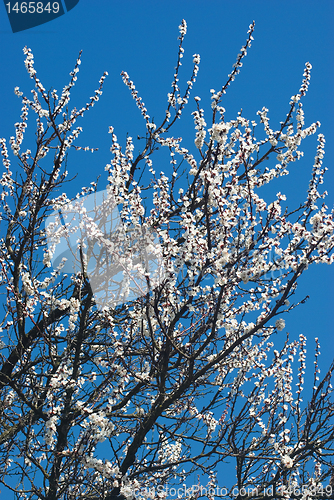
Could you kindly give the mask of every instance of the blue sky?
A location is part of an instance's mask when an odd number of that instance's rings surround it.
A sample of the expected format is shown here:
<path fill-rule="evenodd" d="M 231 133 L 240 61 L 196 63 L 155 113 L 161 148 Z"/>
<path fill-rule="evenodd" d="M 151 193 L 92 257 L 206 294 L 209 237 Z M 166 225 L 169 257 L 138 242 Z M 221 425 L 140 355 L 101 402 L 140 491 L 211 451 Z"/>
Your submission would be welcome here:
<path fill-rule="evenodd" d="M 122 70 L 127 71 L 144 101 L 150 114 L 157 122 L 166 108 L 166 95 L 170 90 L 177 53 L 178 26 L 183 18 L 187 20 L 188 30 L 184 45 L 185 53 L 181 76 L 184 89 L 191 72 L 193 53 L 201 54 L 200 72 L 192 96 L 199 95 L 202 99 L 202 106 L 209 109 L 211 87 L 218 90 L 225 81 L 241 47 L 245 42 L 249 24 L 255 19 L 254 41 L 246 57 L 240 74 L 229 89 L 222 103 L 226 109 L 226 118 L 231 120 L 242 107 L 244 117 L 257 120 L 256 111 L 264 106 L 268 107 L 271 126 L 276 129 L 288 111 L 290 97 L 299 91 L 305 62 L 309 61 L 313 67 L 310 88 L 304 102 L 306 126 L 319 119 L 326 138 L 325 164 L 329 169 L 325 178 L 325 187 L 329 192 L 326 205 L 332 206 L 334 197 L 334 178 L 333 85 L 334 70 L 333 61 L 334 1 L 330 0 L 312 0 L 276 1 L 260 0 L 231 2 L 220 0 L 138 1 L 80 0 L 77 6 L 63 16 L 41 26 L 13 34 L 4 7 L 0 7 L 1 82 L 0 123 L 0 136 L 7 139 L 14 134 L 14 123 L 19 121 L 21 102 L 14 94 L 14 87 L 18 85 L 23 92 L 29 93 L 33 85 L 25 69 L 22 49 L 26 45 L 32 49 L 39 78 L 46 89 L 55 88 L 60 92 L 68 82 L 79 51 L 83 51 L 78 81 L 71 98 L 70 106 L 82 107 L 98 87 L 98 81 L 105 70 L 109 73 L 101 99 L 82 121 L 84 132 L 76 144 L 100 149 L 96 154 L 79 152 L 71 158 L 67 169 L 78 176 L 68 193 L 73 194 L 92 181 L 100 174 L 104 176 L 104 165 L 110 161 L 108 126 L 113 125 L 120 143 L 125 144 L 126 133 L 134 137 L 145 132 L 145 124 L 120 76 Z M 308 350 L 313 351 L 315 335 L 322 339 L 323 371 L 330 364 L 333 347 L 333 288 L 334 268 L 320 264 L 308 270 L 300 282 L 300 295 L 310 295 L 310 300 L 286 317 L 287 329 L 294 337 L 303 332 L 309 340 Z M 316 138 L 312 137 L 304 142 L 305 158 L 294 166 L 294 170 L 279 188 L 292 201 L 303 201 L 316 149 Z M 184 136 L 184 147 L 193 147 L 194 131 L 191 113 L 195 108 L 195 102 L 191 99 L 176 133 Z M 168 162 L 159 169 L 168 172 Z M 35 128 L 32 118 L 29 127 Z M 308 365 L 312 370 L 312 359 Z"/>

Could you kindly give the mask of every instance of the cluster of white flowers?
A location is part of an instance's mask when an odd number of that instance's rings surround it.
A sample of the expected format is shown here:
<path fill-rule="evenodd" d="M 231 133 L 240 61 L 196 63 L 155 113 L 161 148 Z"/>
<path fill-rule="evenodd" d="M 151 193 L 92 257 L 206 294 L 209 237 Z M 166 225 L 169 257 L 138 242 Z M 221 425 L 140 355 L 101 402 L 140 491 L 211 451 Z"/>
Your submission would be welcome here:
<path fill-rule="evenodd" d="M 206 134 L 206 129 L 205 131 L 206 123 L 204 119 L 204 112 L 201 108 L 199 111 L 196 111 L 192 113 L 194 117 L 195 124 L 196 134 L 195 144 L 198 149 L 201 149 L 203 146 Z"/>
<path fill-rule="evenodd" d="M 185 20 L 183 18 L 181 25 L 179 25 L 179 29 L 181 37 L 182 38 L 186 35 L 187 31 L 187 24 Z"/>
<path fill-rule="evenodd" d="M 78 313 L 80 309 L 80 300 L 73 297 L 72 297 L 69 302 L 70 313 L 69 318 L 69 329 L 72 330 L 75 328 L 75 323 L 78 316 Z"/>
<path fill-rule="evenodd" d="M 304 78 L 300 90 L 299 89 L 300 96 L 304 96 L 306 93 L 307 92 L 311 76 L 311 72 L 312 66 L 308 61 L 305 65 L 304 75 L 303 73 Z"/>
<path fill-rule="evenodd" d="M 283 318 L 279 318 L 275 323 L 275 328 L 276 326 L 277 330 L 282 331 L 285 327 L 285 320 Z"/>
<path fill-rule="evenodd" d="M 52 415 L 49 419 L 45 424 L 45 433 L 44 437 L 45 443 L 48 447 L 52 447 L 56 440 L 55 434 L 57 429 L 57 423 L 59 419 L 59 415 Z"/>
<path fill-rule="evenodd" d="M 223 147 L 225 144 L 227 140 L 227 135 L 232 125 L 228 122 L 224 123 L 214 123 L 211 130 L 211 138 L 216 141 Z"/>
<path fill-rule="evenodd" d="M 31 78 L 36 74 L 36 70 L 34 68 L 34 58 L 30 48 L 24 47 L 23 51 L 26 56 L 25 65 L 28 72 Z"/>
<path fill-rule="evenodd" d="M 30 278 L 30 276 L 28 272 L 24 272 L 21 276 L 23 287 L 27 294 L 33 295 L 35 292 L 35 290 L 32 282 Z"/>
<path fill-rule="evenodd" d="M 281 461 L 282 465 L 287 468 L 292 468 L 294 464 L 293 460 L 290 456 L 286 455 L 284 455 L 283 457 L 282 455 Z"/>
<path fill-rule="evenodd" d="M 208 412 L 204 413 L 197 413 L 196 418 L 203 421 L 207 426 L 207 437 L 211 436 L 211 435 L 215 430 L 218 424 L 218 422 L 214 417 L 212 412 Z"/>
<path fill-rule="evenodd" d="M 132 80 L 131 81 L 127 72 L 122 71 L 121 74 L 123 81 L 130 91 L 132 96 L 135 101 L 137 106 L 141 112 L 142 115 L 146 121 L 147 125 L 149 122 L 150 117 L 147 113 L 147 109 L 144 104 L 141 97 L 138 96 L 138 92 Z"/>
<path fill-rule="evenodd" d="M 10 163 L 7 146 L 6 145 L 6 140 L 2 138 L 0 141 L 1 150 L 2 162 L 6 170 L 6 171 L 2 173 L 2 176 L 0 180 L 0 184 L 4 190 L 1 194 L 1 199 L 4 200 L 4 197 L 9 195 L 12 196 L 13 194 L 13 185 L 12 172 L 10 169 Z M 8 191 L 5 190 L 8 189 Z"/>
<path fill-rule="evenodd" d="M 161 434 L 160 438 L 163 445 L 160 447 L 158 452 L 159 456 L 159 461 L 161 464 L 172 463 L 176 463 L 180 458 L 182 451 L 182 445 L 181 441 L 177 441 L 171 444 L 166 437 Z"/>
<path fill-rule="evenodd" d="M 91 455 L 84 455 L 82 461 L 84 466 L 88 469 L 92 468 L 101 473 L 104 477 L 108 478 L 119 477 L 119 466 L 112 464 L 109 460 L 103 461 L 94 457 L 90 454 Z"/>
<path fill-rule="evenodd" d="M 50 396 L 52 396 L 53 395 L 55 390 L 62 387 L 68 387 L 71 382 L 71 377 L 73 370 L 73 368 L 67 364 L 66 363 L 62 363 L 59 367 L 55 374 L 52 377 L 49 384 L 51 392 L 50 391 Z"/>
<path fill-rule="evenodd" d="M 87 421 L 83 423 L 83 427 L 89 426 L 90 431 L 92 432 L 94 441 L 99 442 L 103 442 L 106 438 L 110 437 L 114 429 L 114 425 L 106 415 L 104 411 L 100 411 L 94 414 L 94 412 L 90 414 Z"/>

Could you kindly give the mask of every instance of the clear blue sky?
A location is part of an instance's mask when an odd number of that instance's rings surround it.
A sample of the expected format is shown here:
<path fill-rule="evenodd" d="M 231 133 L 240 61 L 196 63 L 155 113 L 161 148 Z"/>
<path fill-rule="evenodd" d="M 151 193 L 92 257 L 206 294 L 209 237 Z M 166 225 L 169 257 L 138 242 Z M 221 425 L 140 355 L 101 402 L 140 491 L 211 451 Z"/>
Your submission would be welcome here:
<path fill-rule="evenodd" d="M 71 106 L 82 107 L 98 86 L 98 81 L 104 70 L 109 72 L 101 99 L 87 115 L 82 123 L 84 131 L 77 144 L 100 148 L 97 154 L 80 153 L 72 157 L 68 167 L 70 173 L 79 175 L 70 193 L 95 180 L 110 160 L 110 137 L 107 133 L 109 125 L 113 125 L 120 143 L 124 145 L 127 132 L 134 137 L 144 132 L 145 125 L 127 89 L 122 82 L 120 72 L 126 70 L 134 82 L 151 115 L 157 122 L 166 108 L 166 96 L 170 89 L 177 52 L 178 27 L 183 17 L 188 23 L 188 33 L 184 44 L 185 54 L 182 75 L 185 81 L 190 77 L 193 53 L 201 54 L 201 64 L 197 83 L 192 94 L 201 96 L 203 106 L 208 107 L 211 88 L 219 89 L 226 79 L 241 47 L 245 43 L 248 26 L 254 19 L 256 23 L 253 43 L 240 74 L 227 93 L 223 103 L 227 119 L 232 119 L 242 107 L 244 117 L 257 120 L 256 111 L 264 106 L 268 107 L 272 128 L 276 129 L 288 110 L 290 97 L 299 91 L 305 62 L 309 61 L 313 67 L 310 88 L 304 102 L 306 126 L 319 119 L 326 138 L 325 164 L 329 169 L 325 178 L 325 188 L 330 192 L 326 202 L 331 208 L 334 198 L 333 87 L 334 75 L 333 60 L 334 0 L 295 0 L 291 1 L 243 0 L 236 2 L 220 0 L 199 1 L 195 0 L 141 1 L 80 0 L 77 6 L 60 18 L 39 27 L 13 34 L 4 7 L 0 5 L 1 87 L 0 116 L 0 136 L 7 139 L 14 134 L 14 123 L 19 121 L 20 101 L 13 93 L 15 85 L 27 94 L 33 86 L 25 70 L 22 48 L 26 45 L 32 49 L 39 78 L 46 89 L 55 88 L 60 92 L 68 82 L 79 51 L 84 50 L 77 83 L 70 102 Z M 333 347 L 333 266 L 318 265 L 308 271 L 301 281 L 300 294 L 310 294 L 310 300 L 286 317 L 287 329 L 294 337 L 303 332 L 309 340 L 308 350 L 313 351 L 313 337 L 318 336 L 322 341 L 323 369 L 330 364 Z M 294 166 L 294 171 L 278 189 L 292 199 L 304 200 L 316 148 L 316 138 L 312 137 L 304 142 L 305 158 Z M 185 137 L 185 147 L 193 145 L 194 131 L 190 114 L 196 107 L 191 98 L 184 119 L 185 130 L 180 124 L 178 132 Z M 159 169 L 168 172 L 167 164 Z M 35 127 L 32 118 L 29 126 Z M 312 370 L 312 359 L 308 365 Z"/>

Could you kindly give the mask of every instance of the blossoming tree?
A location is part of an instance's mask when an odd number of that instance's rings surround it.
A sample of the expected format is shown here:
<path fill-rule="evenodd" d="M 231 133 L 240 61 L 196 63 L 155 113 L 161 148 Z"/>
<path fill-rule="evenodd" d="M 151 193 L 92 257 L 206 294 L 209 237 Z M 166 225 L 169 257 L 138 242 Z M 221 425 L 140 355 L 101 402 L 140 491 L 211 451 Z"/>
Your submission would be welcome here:
<path fill-rule="evenodd" d="M 263 196 L 265 185 L 274 184 L 302 156 L 301 141 L 318 131 L 319 122 L 305 127 L 302 101 L 308 89 L 311 67 L 307 62 L 300 91 L 292 97 L 286 117 L 277 130 L 270 128 L 267 108 L 258 111 L 264 138 L 255 139 L 255 123 L 238 114 L 234 120 L 226 121 L 221 99 L 238 73 L 253 38 L 254 22 L 249 28 L 248 37 L 223 88 L 212 92 L 209 128 L 199 98 L 195 96 L 195 145 L 183 146 L 182 139 L 171 136 L 171 129 L 185 109 L 199 69 L 200 55 L 193 55 L 194 68 L 183 95 L 178 84 L 186 26 L 185 20 L 180 27 L 178 58 L 164 121 L 155 125 L 127 73 L 121 74 L 147 124 L 144 145 L 137 155 L 130 136 L 123 150 L 110 126 L 112 160 L 106 168 L 108 175 L 107 193 L 112 196 L 125 232 L 140 229 L 156 235 L 161 251 L 163 274 L 159 283 L 151 283 L 149 273 L 139 266 L 148 288 L 134 299 L 100 307 L 89 277 L 87 256 L 78 242 L 79 267 L 72 273 L 64 272 L 65 258 L 52 267 L 55 245 L 48 245 L 47 218 L 97 190 L 95 181 L 73 200 L 58 192 L 67 178 L 66 152 L 81 148 L 75 144 L 82 129 L 74 123 L 99 100 L 106 74 L 102 76 L 98 90 L 83 109 L 68 109 L 71 90 L 75 83 L 81 61 L 79 56 L 69 83 L 59 97 L 55 91 L 47 92 L 38 78 L 30 49 L 24 48 L 26 68 L 35 85 L 31 100 L 16 88 L 15 92 L 22 101 L 21 121 L 15 124 L 16 136 L 10 138 L 11 154 L 1 139 L 2 164 L 0 273 L 3 302 L 1 360 L 0 481 L 15 493 L 15 498 L 50 500 L 59 499 L 169 498 L 175 495 L 185 498 L 212 497 L 279 498 L 333 498 L 329 483 L 333 465 L 334 409 L 330 401 L 332 365 L 321 377 L 318 362 L 319 342 L 316 338 L 314 385 L 308 392 L 304 386 L 306 338 L 290 339 L 284 328 L 287 313 L 305 299 L 296 300 L 297 280 L 310 264 L 333 262 L 333 215 L 322 201 L 326 195 L 318 190 L 323 181 L 324 136 L 320 133 L 306 198 L 296 206 L 280 192 L 268 203 Z M 23 148 L 29 111 L 37 116 L 36 144 Z M 226 459 L 235 464 L 235 477 L 220 490 L 217 475 L 224 471 Z M 171 156 L 163 172 L 156 174 L 154 159 L 163 149 Z M 101 226 L 89 218 L 93 241 L 101 244 Z M 19 166 L 15 175 L 11 168 L 10 154 L 15 155 Z M 69 236 L 67 221 L 58 230 Z M 118 254 L 105 243 L 104 253 Z M 303 391 L 309 393 L 309 403 L 303 401 Z"/>

